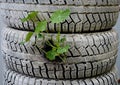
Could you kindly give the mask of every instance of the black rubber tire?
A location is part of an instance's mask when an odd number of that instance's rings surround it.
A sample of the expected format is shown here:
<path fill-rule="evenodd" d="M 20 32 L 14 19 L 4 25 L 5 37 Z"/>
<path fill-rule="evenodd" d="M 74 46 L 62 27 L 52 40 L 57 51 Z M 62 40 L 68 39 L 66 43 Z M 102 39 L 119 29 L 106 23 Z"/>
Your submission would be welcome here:
<path fill-rule="evenodd" d="M 87 6 L 85 5 L 90 6 L 88 5 L 93 6 L 99 5 L 97 6 L 101 5 L 99 6 L 103 5 L 101 6 L 108 5 L 118 5 L 119 3 L 118 2 L 120 1 L 116 0 L 0 0 L 0 2 L 9 3 L 15 3 L 30 4 L 34 4 L 49 5 L 70 5 L 83 6 Z"/>
<path fill-rule="evenodd" d="M 66 44 L 69 44 L 70 46 L 69 52 L 65 54 L 66 56 L 71 57 L 86 57 L 100 55 L 106 53 L 112 52 L 117 50 L 118 46 L 118 35 L 114 30 L 110 30 L 110 31 L 101 32 L 93 33 L 74 34 L 61 34 L 61 38 L 62 37 L 64 36 L 66 39 Z M 25 45 L 21 45 L 20 42 L 24 41 L 27 33 L 29 32 L 17 30 L 9 28 L 4 28 L 1 33 L 2 37 L 2 42 L 1 40 L 3 50 L 4 50 L 9 54 L 11 54 L 11 51 L 13 56 L 15 55 L 16 56 L 23 57 L 19 54 L 23 54 L 28 60 L 28 57 L 36 55 L 37 56 L 39 56 L 41 55 L 41 51 L 40 50 L 38 46 L 40 46 L 41 46 L 40 42 L 42 41 L 40 40 L 36 41 L 37 46 L 33 45 L 32 42 L 33 41 L 23 44 Z M 45 39 L 51 39 L 51 37 L 54 41 L 54 37 L 57 35 L 53 33 L 54 34 L 49 34 L 50 37 L 47 36 L 47 34 L 45 34 Z M 34 35 L 31 40 L 35 40 L 35 39 Z M 38 60 L 37 57 L 36 58 L 34 57 L 37 61 Z"/>
<path fill-rule="evenodd" d="M 51 32 L 58 32 L 58 28 L 62 28 L 60 30 L 60 32 L 65 33 L 77 33 L 88 32 L 99 31 L 108 30 L 112 28 L 115 24 L 117 20 L 119 13 L 119 7 L 118 5 L 110 6 L 70 6 L 64 5 L 66 6 L 60 5 L 62 6 L 54 5 L 43 5 L 29 4 L 25 4 L 7 3 L 0 3 L 1 7 L 0 7 L 2 10 L 1 9 L 3 20 L 7 26 L 9 26 L 17 29 L 30 31 L 34 31 L 36 24 L 32 21 L 34 20 L 23 23 L 22 24 L 21 19 L 28 15 L 29 12 L 34 11 L 38 11 L 39 13 L 37 17 L 39 21 L 44 20 L 48 20 L 53 12 L 58 9 L 65 9 L 69 8 L 71 11 L 71 13 L 69 17 L 63 23 L 57 24 L 53 24 L 50 22 L 48 22 L 47 29 L 46 31 Z"/>
<path fill-rule="evenodd" d="M 93 78 L 84 79 L 68 80 L 60 80 L 56 79 L 56 80 L 45 79 L 35 78 L 31 78 L 31 77 L 16 73 L 16 72 L 9 70 L 5 73 L 5 81 L 4 85 L 118 85 L 117 80 L 117 75 L 115 71 L 112 71 L 106 74 Z"/>
<path fill-rule="evenodd" d="M 37 60 L 39 61 L 34 61 L 22 59 L 18 58 L 14 56 L 9 55 L 6 53 L 3 54 L 7 67 L 8 67 L 8 68 L 13 70 L 22 74 L 25 74 L 29 76 L 41 78 L 56 79 L 71 79 L 86 78 L 100 75 L 107 72 L 111 70 L 111 69 L 115 64 L 117 55 L 115 55 L 109 58 L 101 60 L 91 61 L 81 61 L 72 63 L 68 61 L 66 63 L 54 62 L 47 62 L 43 60 L 41 61 Z M 73 59 L 77 61 L 76 57 L 75 59 L 74 57 Z M 108 56 L 107 54 L 106 56 Z"/>

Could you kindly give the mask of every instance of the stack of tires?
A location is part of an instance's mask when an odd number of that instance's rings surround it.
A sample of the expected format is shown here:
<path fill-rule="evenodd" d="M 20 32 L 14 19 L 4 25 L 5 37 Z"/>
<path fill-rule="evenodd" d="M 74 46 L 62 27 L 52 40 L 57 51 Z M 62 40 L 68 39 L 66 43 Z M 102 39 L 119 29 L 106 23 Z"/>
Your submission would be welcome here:
<path fill-rule="evenodd" d="M 8 69 L 5 73 L 5 81 L 4 85 L 118 85 L 117 80 L 117 76 L 115 66 L 117 56 L 118 44 L 118 35 L 114 29 L 112 29 L 116 22 L 119 14 L 119 9 L 118 0 L 0 0 L 0 8 L 2 19 L 7 26 L 8 27 L 1 27 L 3 28 L 1 33 L 2 37 L 1 48 L 2 46 L 2 52 L 6 65 Z M 48 23 L 46 32 L 47 30 L 51 38 L 55 37 L 58 31 L 57 27 L 60 28 L 61 36 L 66 38 L 66 43 L 70 44 L 70 50 L 64 55 L 68 56 L 66 60 L 67 63 L 60 62 L 56 63 L 47 60 L 46 58 L 42 57 L 42 53 L 37 45 L 33 45 L 31 41 L 24 44 L 19 44 L 26 39 L 25 38 L 28 32 L 34 31 L 36 25 L 33 21 L 28 21 L 24 23 L 21 22 L 21 19 L 26 17 L 31 11 L 37 11 L 39 12 L 37 17 L 40 21 L 45 19 L 49 19 L 53 12 L 59 9 L 67 9 L 68 7 L 71 11 L 70 16 L 62 23 L 60 25 Z M 33 35 L 32 39 L 35 40 L 35 38 Z M 40 43 L 35 43 L 38 44 Z"/>

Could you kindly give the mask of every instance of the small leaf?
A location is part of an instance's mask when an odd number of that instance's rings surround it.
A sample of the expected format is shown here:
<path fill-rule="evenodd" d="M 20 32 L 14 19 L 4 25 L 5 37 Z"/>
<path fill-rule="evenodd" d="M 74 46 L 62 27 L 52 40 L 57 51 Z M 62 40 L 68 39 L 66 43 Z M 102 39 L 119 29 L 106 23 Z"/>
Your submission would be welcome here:
<path fill-rule="evenodd" d="M 29 32 L 26 37 L 25 41 L 27 42 L 30 41 L 31 36 L 32 38 L 33 32 Z"/>
<path fill-rule="evenodd" d="M 63 47 L 59 47 L 57 50 L 57 53 L 62 54 L 68 51 L 69 50 Z"/>
<path fill-rule="evenodd" d="M 46 30 L 47 25 L 47 21 L 41 21 L 43 22 L 38 22 L 36 27 L 35 30 L 36 35 L 37 34 Z"/>
<path fill-rule="evenodd" d="M 52 47 L 52 50 L 55 51 L 57 50 L 57 47 Z"/>
<path fill-rule="evenodd" d="M 59 44 L 60 40 L 60 32 L 58 32 L 56 38 L 56 39 Z"/>
<path fill-rule="evenodd" d="M 68 9 L 64 10 L 58 10 L 53 13 L 51 17 L 52 24 L 53 23 L 59 23 L 64 21 L 70 14 L 70 10 Z"/>
<path fill-rule="evenodd" d="M 28 21 L 28 18 L 25 18 L 21 19 L 21 22 L 25 22 Z"/>
<path fill-rule="evenodd" d="M 37 36 L 39 38 L 43 38 L 43 35 L 39 33 Z"/>
<path fill-rule="evenodd" d="M 38 11 L 34 11 L 29 14 L 28 15 L 26 18 L 21 19 L 22 22 L 27 22 L 25 21 L 32 20 L 33 18 L 33 21 L 36 17 L 38 13 Z"/>
<path fill-rule="evenodd" d="M 70 49 L 69 45 L 67 45 L 63 47 L 59 47 L 57 50 L 57 53 L 62 54 L 68 51 L 69 47 Z"/>
<path fill-rule="evenodd" d="M 61 40 L 61 44 L 62 43 L 66 41 L 66 40 L 65 36 L 64 38 L 61 38 L 60 42 Z"/>
<path fill-rule="evenodd" d="M 50 60 L 55 60 L 56 56 L 56 52 L 52 50 L 50 51 L 48 51 L 46 55 L 46 57 Z"/>
<path fill-rule="evenodd" d="M 23 41 L 19 43 L 21 44 L 19 45 L 23 45 L 25 42 L 26 41 Z"/>
<path fill-rule="evenodd" d="M 67 45 L 64 47 L 68 52 L 68 50 L 70 47 L 71 46 Z"/>

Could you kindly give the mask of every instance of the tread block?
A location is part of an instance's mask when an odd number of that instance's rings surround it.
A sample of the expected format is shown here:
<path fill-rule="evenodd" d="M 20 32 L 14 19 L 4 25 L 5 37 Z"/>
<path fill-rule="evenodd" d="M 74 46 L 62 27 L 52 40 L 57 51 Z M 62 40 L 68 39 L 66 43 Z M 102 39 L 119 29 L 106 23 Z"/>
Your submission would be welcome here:
<path fill-rule="evenodd" d="M 102 31 L 110 29 L 114 26 L 118 18 L 119 12 L 119 6 L 115 5 L 116 6 L 71 6 L 70 4 L 69 9 L 70 7 L 71 12 L 70 16 L 62 23 L 58 24 L 54 24 L 50 22 L 48 22 L 48 26 L 46 30 L 48 32 L 58 32 L 58 28 L 60 28 L 61 33 L 78 33 L 87 32 Z M 51 1 L 50 3 L 54 2 L 54 1 L 56 2 L 52 5 L 39 5 L 35 6 L 34 4 L 30 5 L 31 4 L 17 4 L 1 3 L 2 15 L 1 13 L 2 19 L 9 27 L 13 27 L 20 30 L 29 31 L 34 31 L 36 25 L 37 24 L 33 22 L 33 20 L 22 23 L 21 20 L 21 19 L 25 17 L 32 11 L 37 11 L 39 12 L 37 16 L 36 17 L 38 21 L 47 20 L 49 19 L 53 12 L 57 10 L 58 8 L 63 9 L 69 8 L 68 7 L 63 5 L 64 4 L 68 2 L 75 2 L 72 0 L 66 0 L 68 1 L 62 0 L 49 0 Z M 94 0 L 85 0 L 86 5 L 97 1 Z M 34 3 L 38 3 L 39 1 L 33 0 L 27 0 L 26 3 L 32 2 Z M 54 5 L 55 3 L 62 4 L 61 6 Z M 103 3 L 107 2 L 108 1 L 104 0 Z M 45 0 L 46 3 L 47 0 Z M 41 2 L 45 2 L 43 1 L 41 1 Z M 93 3 L 95 4 L 97 3 Z M 25 8 L 27 9 L 24 9 Z"/>
<path fill-rule="evenodd" d="M 49 62 L 47 63 L 43 62 L 43 61 L 41 62 L 36 60 L 36 61 L 21 59 L 14 57 L 9 55 L 8 57 L 7 54 L 4 54 L 4 58 L 8 65 L 7 64 L 8 68 L 9 68 L 18 72 L 24 74 L 34 77 L 46 78 L 55 79 L 71 79 L 82 78 L 86 78 L 96 76 L 104 73 L 111 70 L 114 65 L 116 61 L 117 54 L 114 54 L 116 55 L 109 57 L 111 58 L 108 58 L 101 60 L 94 61 L 90 62 L 86 62 L 88 61 L 86 60 L 79 62 L 69 63 L 69 62 L 66 64 L 63 63 L 63 64 L 58 63 L 54 64 Z M 20 64 L 16 63 L 18 62 L 22 62 Z M 76 60 L 78 59 L 73 58 Z"/>
<path fill-rule="evenodd" d="M 13 85 L 11 84 L 18 85 L 100 85 L 98 84 L 102 85 L 106 85 L 110 84 L 114 85 L 118 85 L 116 75 L 116 71 L 112 70 L 111 72 L 104 74 L 95 78 L 80 79 L 74 80 L 57 80 L 49 79 L 51 80 L 46 79 L 38 78 L 37 79 L 33 77 L 33 78 L 29 76 L 24 76 L 26 75 L 19 74 L 13 71 L 9 70 L 6 72 L 9 74 L 5 74 L 6 76 L 6 84 L 4 85 Z"/>
<path fill-rule="evenodd" d="M 71 57 L 72 55 L 72 57 L 83 56 L 81 57 L 86 56 L 90 56 L 102 54 L 113 51 L 115 49 L 117 49 L 118 45 L 118 34 L 113 30 L 111 30 L 109 31 L 93 33 L 76 34 L 61 34 L 61 37 L 65 37 L 66 39 L 66 40 L 65 44 L 69 44 L 70 46 L 69 52 L 64 55 Z M 4 28 L 6 29 L 2 30 L 2 34 L 3 34 L 2 38 L 2 42 L 1 42 L 3 46 L 2 46 L 4 50 L 5 50 L 9 53 L 8 54 L 12 52 L 13 56 L 14 55 L 17 53 L 18 53 L 17 56 L 23 55 L 23 54 L 27 56 L 25 57 L 30 57 L 30 56 L 35 54 L 37 58 L 38 55 L 41 55 L 42 57 L 42 53 L 38 46 L 44 46 L 40 43 L 37 42 L 41 42 L 41 40 L 35 41 L 37 45 L 34 45 L 34 42 L 32 42 L 32 38 L 33 40 L 35 39 L 34 35 L 31 39 L 31 42 L 28 42 L 23 45 L 20 44 L 20 42 L 24 41 L 25 38 L 28 32 L 24 31 L 17 30 L 8 28 Z M 57 34 L 53 34 L 49 33 L 51 34 L 45 36 L 46 39 L 50 39 L 54 40 L 56 35 Z M 22 36 L 20 35 L 23 34 Z"/>
<path fill-rule="evenodd" d="M 111 5 L 109 6 L 114 5 L 118 5 L 118 0 L 0 0 L 0 2 L 13 3 L 19 3 L 30 4 L 34 4 L 49 5 L 74 5 L 79 6 L 77 5 L 84 6 L 82 5 L 89 6 L 98 6 L 96 5 L 100 6 L 99 5 L 105 6 L 103 5 Z"/>

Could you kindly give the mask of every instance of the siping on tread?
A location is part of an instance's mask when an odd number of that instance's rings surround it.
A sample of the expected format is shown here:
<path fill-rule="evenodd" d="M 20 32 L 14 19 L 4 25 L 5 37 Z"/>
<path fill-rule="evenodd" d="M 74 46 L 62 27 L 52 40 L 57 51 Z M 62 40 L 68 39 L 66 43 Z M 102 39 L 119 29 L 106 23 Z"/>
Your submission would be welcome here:
<path fill-rule="evenodd" d="M 2 16 L 5 23 L 9 26 L 17 29 L 29 31 L 34 31 L 36 25 L 34 21 L 33 23 L 33 20 L 23 23 L 22 24 L 21 19 L 25 17 L 32 11 L 39 11 L 38 16 L 35 17 L 39 20 L 38 21 L 44 20 L 48 20 L 52 14 L 52 13 L 58 9 L 64 9 L 69 8 L 71 11 L 71 13 L 69 17 L 63 22 L 59 24 L 53 24 L 50 22 L 48 22 L 47 29 L 46 31 L 51 32 L 58 32 L 58 28 L 62 28 L 60 30 L 60 32 L 65 33 L 79 33 L 86 32 L 101 31 L 111 29 L 115 24 L 117 20 L 119 13 L 119 6 L 100 6 L 96 7 L 90 6 L 71 6 L 45 6 L 41 5 L 39 6 L 34 5 L 14 4 L 1 3 L 1 8 L 0 6 L 2 12 L 1 16 Z"/>
<path fill-rule="evenodd" d="M 87 62 L 91 62 L 101 60 L 107 59 L 111 57 L 112 57 L 117 54 L 118 50 L 119 49 L 113 49 L 115 50 L 106 53 L 97 55 L 89 56 L 83 56 L 85 57 L 79 56 L 67 56 L 67 60 L 65 60 L 69 63 L 76 63 L 86 61 Z M 29 60 L 36 61 L 36 60 L 40 62 L 44 62 L 42 61 L 46 62 L 50 62 L 42 55 L 38 55 L 32 54 L 25 53 L 27 54 L 24 53 L 14 52 L 5 48 L 2 46 L 2 53 L 5 53 L 6 55 L 6 52 L 8 57 L 9 55 L 17 58 Z"/>
<path fill-rule="evenodd" d="M 58 28 L 62 28 L 60 30 L 61 32 L 66 33 L 66 32 L 71 33 L 86 32 L 99 31 L 111 29 L 115 24 L 117 20 L 119 12 L 114 12 L 108 13 L 110 12 L 107 12 L 103 13 L 91 13 L 87 14 L 85 13 L 81 14 L 77 13 L 72 13 L 68 18 L 68 19 L 59 25 L 57 24 L 53 24 L 50 22 L 49 21 L 47 27 L 46 31 L 51 32 L 58 32 Z M 16 28 L 20 30 L 34 31 L 36 25 L 35 22 L 31 21 L 30 21 L 23 23 L 22 24 L 21 19 L 28 15 L 31 12 L 21 11 L 17 11 L 3 10 L 4 14 L 2 15 L 3 17 L 3 19 L 6 24 L 11 27 Z M 37 17 L 39 21 L 40 20 L 41 22 L 41 20 L 45 20 L 46 18 L 46 20 L 50 17 L 51 13 L 47 13 L 47 12 L 45 13 L 39 13 Z M 15 15 L 16 13 L 16 17 Z"/>
<path fill-rule="evenodd" d="M 53 13 L 55 11 L 59 9 L 68 9 L 69 8 L 72 14 L 73 13 L 78 13 L 79 14 L 88 13 L 86 14 L 91 13 L 97 13 L 112 12 L 119 12 L 119 5 L 115 6 L 63 6 L 55 5 L 57 6 L 51 5 L 33 5 L 27 4 L 29 5 L 23 4 L 16 4 L 4 3 L 0 3 L 1 7 L 0 5 L 0 9 L 4 10 L 19 11 L 24 11 L 22 12 L 26 11 L 30 12 L 31 11 L 37 11 L 43 13 L 48 12 L 49 13 Z"/>
<path fill-rule="evenodd" d="M 59 79 L 53 80 L 51 79 L 47 80 L 49 79 L 44 79 L 31 77 L 16 73 L 16 72 L 9 70 L 7 72 L 6 70 L 5 79 L 5 84 L 3 85 L 118 85 L 117 80 L 116 76 L 117 77 L 115 70 L 114 72 L 114 70 L 105 74 L 102 75 L 94 78 L 95 77 L 91 78 L 84 79 L 68 80 L 57 80 Z"/>
<path fill-rule="evenodd" d="M 88 5 L 92 6 L 96 6 L 97 4 L 97 6 L 104 5 L 102 6 L 107 5 L 118 5 L 119 3 L 118 2 L 120 1 L 116 0 L 0 0 L 0 2 L 9 3 L 16 3 L 29 4 L 33 4 L 48 5 L 68 5 L 83 6 L 90 6 Z"/>
<path fill-rule="evenodd" d="M 77 57 L 82 56 L 80 57 L 91 56 L 98 55 L 113 51 L 114 50 L 118 48 L 118 35 L 114 30 L 110 30 L 110 31 L 101 32 L 93 33 L 74 34 L 61 34 L 61 37 L 65 37 L 66 39 L 66 44 L 68 44 L 70 45 L 70 49 L 69 50 L 65 55 L 69 57 Z M 36 55 L 40 55 L 42 54 L 38 46 L 42 46 L 41 41 L 42 40 L 37 40 L 35 38 L 34 36 L 32 37 L 30 42 L 26 43 L 23 45 L 20 44 L 20 42 L 24 41 L 26 36 L 28 32 L 24 31 L 17 30 L 9 28 L 4 28 L 1 33 L 2 33 L 2 40 L 1 42 L 5 50 L 10 50 L 14 52 L 27 54 L 31 55 L 32 54 Z M 46 36 L 47 34 L 45 34 L 45 40 L 46 39 L 52 39 L 54 40 L 56 36 L 56 34 L 52 33 L 47 35 L 51 36 L 50 37 Z M 37 45 L 37 46 L 33 44 L 32 40 L 36 40 L 36 41 L 35 41 Z M 7 52 L 10 53 L 10 51 Z"/>
<path fill-rule="evenodd" d="M 65 65 L 65 63 L 57 62 L 47 62 L 43 60 L 41 61 L 37 60 L 39 61 L 24 59 L 20 59 L 19 57 L 8 55 L 8 54 L 4 52 L 3 55 L 5 61 L 8 68 L 20 73 L 35 77 L 43 78 L 56 79 L 71 79 L 82 78 L 86 78 L 90 77 L 97 76 L 106 72 L 110 71 L 111 69 L 114 65 L 115 64 L 117 55 L 115 53 L 112 57 L 111 55 L 110 57 L 105 59 L 92 61 L 88 61 L 84 60 L 85 61 L 76 62 L 72 63 L 68 61 L 67 60 Z M 74 60 L 77 60 L 75 57 Z M 108 56 L 107 54 L 106 56 Z"/>

